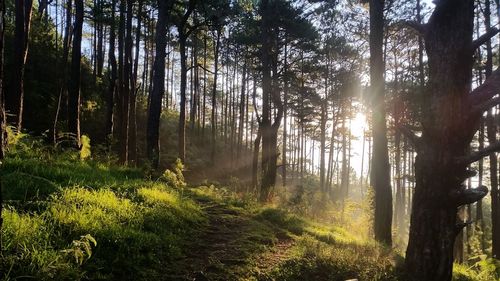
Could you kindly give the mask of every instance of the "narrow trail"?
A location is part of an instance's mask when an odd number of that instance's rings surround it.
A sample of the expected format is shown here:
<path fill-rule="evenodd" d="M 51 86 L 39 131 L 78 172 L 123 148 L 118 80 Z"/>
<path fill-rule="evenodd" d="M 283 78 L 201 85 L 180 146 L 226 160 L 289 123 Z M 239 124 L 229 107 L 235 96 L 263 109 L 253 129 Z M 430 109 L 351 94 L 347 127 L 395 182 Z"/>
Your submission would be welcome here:
<path fill-rule="evenodd" d="M 170 280 L 194 280 L 198 281 L 211 280 L 268 280 L 268 273 L 281 262 L 287 258 L 287 253 L 294 244 L 293 240 L 285 235 L 280 234 L 267 225 L 260 222 L 247 213 L 213 201 L 197 199 L 208 219 L 207 226 L 202 229 L 199 235 L 189 248 L 184 259 L 178 262 L 185 268 L 174 269 L 175 273 Z"/>

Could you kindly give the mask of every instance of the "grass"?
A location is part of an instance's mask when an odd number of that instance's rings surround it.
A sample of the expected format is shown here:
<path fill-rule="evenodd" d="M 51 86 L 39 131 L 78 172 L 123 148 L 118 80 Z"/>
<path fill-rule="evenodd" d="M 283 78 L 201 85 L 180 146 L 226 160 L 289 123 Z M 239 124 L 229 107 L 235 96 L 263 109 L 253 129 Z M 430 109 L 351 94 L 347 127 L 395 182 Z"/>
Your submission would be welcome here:
<path fill-rule="evenodd" d="M 145 178 L 140 170 L 120 167 L 93 159 L 81 160 L 77 153 L 65 151 L 57 152 L 34 142 L 17 145 L 8 156 L 0 173 L 7 205 L 3 212 L 4 223 L 2 234 L 3 250 L 0 257 L 0 280 L 185 280 L 201 276 L 210 280 L 343 280 L 349 279 L 368 280 L 405 280 L 402 263 L 403 257 L 392 249 L 381 246 L 368 238 L 365 221 L 354 221 L 347 227 L 337 219 L 321 222 L 297 215 L 294 211 L 271 206 L 260 206 L 251 198 L 241 198 L 225 188 L 213 186 L 187 187 L 181 172 L 183 166 L 178 163 L 156 181 Z M 483 259 L 471 266 L 456 265 L 454 269 L 454 281 L 475 281 L 500 280 L 497 261 Z"/>
<path fill-rule="evenodd" d="M 1 173 L 7 207 L 3 216 L 5 221 L 2 231 L 3 250 L 0 265 L 0 280 L 11 280 L 29 278 L 39 280 L 74 280 L 85 279 L 102 280 L 149 280 L 162 275 L 165 266 L 182 256 L 189 240 L 206 221 L 198 205 L 188 198 L 182 196 L 175 186 L 143 179 L 141 171 L 104 164 L 94 161 L 81 161 L 76 153 L 67 152 L 54 154 L 41 148 L 30 148 L 30 151 L 18 150 L 8 156 Z"/>

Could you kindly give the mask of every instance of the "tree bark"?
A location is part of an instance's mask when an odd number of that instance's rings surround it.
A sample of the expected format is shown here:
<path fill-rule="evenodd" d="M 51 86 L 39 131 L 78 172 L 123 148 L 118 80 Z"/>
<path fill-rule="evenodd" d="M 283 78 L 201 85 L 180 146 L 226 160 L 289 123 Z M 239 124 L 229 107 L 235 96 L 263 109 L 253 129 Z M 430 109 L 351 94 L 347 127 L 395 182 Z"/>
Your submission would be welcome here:
<path fill-rule="evenodd" d="M 83 0 L 75 0 L 75 15 L 74 32 L 72 50 L 72 56 L 70 72 L 70 78 L 68 96 L 68 130 L 75 138 L 77 146 L 80 147 L 80 92 L 81 68 L 81 49 L 82 35 L 84 12 L 84 5 Z"/>
<path fill-rule="evenodd" d="M 109 71 L 109 86 L 106 98 L 105 100 L 106 104 L 106 114 L 105 121 L 106 135 L 108 144 L 110 144 L 110 141 L 113 135 L 113 115 L 114 103 L 116 94 L 117 82 L 117 63 L 115 53 L 116 29 L 115 11 L 116 7 L 116 0 L 113 0 L 111 6 L 111 19 L 110 28 L 108 57 L 110 70 Z"/>
<path fill-rule="evenodd" d="M 186 49 L 187 37 L 184 35 L 180 35 L 179 41 L 180 51 L 181 74 L 180 89 L 180 109 L 179 116 L 178 139 L 178 156 L 181 161 L 185 162 L 186 153 L 185 148 L 186 135 L 185 137 L 186 130 L 186 98 L 187 76 L 187 60 Z"/>
<path fill-rule="evenodd" d="M 126 126 L 128 141 L 127 151 L 128 159 L 128 164 L 135 167 L 137 160 L 137 147 L 136 138 L 137 134 L 136 129 L 136 77 L 134 74 L 134 63 L 132 54 L 133 52 L 133 38 L 132 34 L 133 24 L 133 8 L 135 0 L 127 0 L 127 19 L 125 48 L 126 62 L 126 81 L 128 88 L 128 96 L 124 103 L 124 105 L 128 113 L 126 114 L 127 122 Z M 138 40 L 140 37 L 140 26 L 138 26 Z M 140 17 L 140 10 L 138 13 L 138 17 Z M 140 5 L 142 9 L 142 4 L 140 4 Z"/>
<path fill-rule="evenodd" d="M 410 234 L 406 257 L 407 272 L 411 280 L 448 281 L 452 278 L 453 246 L 457 235 L 466 224 L 457 223 L 457 207 L 477 201 L 487 194 L 487 189 L 483 187 L 476 189 L 466 189 L 463 183 L 470 175 L 467 169 L 469 162 L 468 150 L 473 137 L 477 130 L 482 112 L 474 108 L 486 99 L 492 97 L 491 92 L 498 92 L 499 85 L 492 80 L 485 83 L 470 93 L 474 49 L 472 40 L 474 16 L 474 2 L 470 1 L 440 0 L 425 27 L 424 35 L 429 67 L 429 78 L 422 99 L 422 134 L 416 147 L 418 153 L 415 162 L 415 172 L 416 182 L 411 219 Z"/>
<path fill-rule="evenodd" d="M 220 44 L 221 30 L 216 28 L 215 34 L 214 55 L 214 79 L 212 87 L 212 97 L 211 120 L 211 147 L 212 145 L 211 154 L 211 159 L 212 163 L 215 163 L 216 147 L 216 134 L 217 122 L 216 117 L 217 99 L 216 101 L 217 95 L 217 84 L 218 78 L 219 58 Z"/>
<path fill-rule="evenodd" d="M 5 21 L 4 17 L 5 13 L 5 0 L 0 0 L 0 169 L 3 164 L 4 155 L 5 139 L 5 133 L 6 121 L 4 105 L 4 90 L 3 86 L 4 70 L 3 66 L 4 64 L 4 43 Z M 3 195 L 2 197 L 3 190 L 2 181 L 0 178 L 0 253 L 3 249 L 2 240 L 2 234 L 3 218 L 2 214 L 3 206 Z"/>
<path fill-rule="evenodd" d="M 14 61 L 12 75 L 12 85 L 6 93 L 6 110 L 13 116 L 7 120 L 9 123 L 14 124 L 19 132 L 22 130 L 24 94 L 24 79 L 25 67 L 28 51 L 28 47 L 32 10 L 33 0 L 15 0 L 15 20 L 14 43 Z"/>
<path fill-rule="evenodd" d="M 283 113 L 283 107 L 280 95 L 277 87 L 272 87 L 276 82 L 271 78 L 272 55 L 273 45 L 277 43 L 272 41 L 272 14 L 273 8 L 268 0 L 263 0 L 261 3 L 261 14 L 262 18 L 261 29 L 261 40 L 262 44 L 261 53 L 262 75 L 262 102 L 263 110 L 260 125 L 260 129 L 262 136 L 262 158 L 261 162 L 262 176 L 260 195 L 260 202 L 268 202 L 271 189 L 275 184 L 276 180 L 277 162 L 278 155 L 277 146 L 277 135 Z M 271 103 L 275 106 L 277 112 L 273 122 L 271 119 Z"/>
<path fill-rule="evenodd" d="M 392 245 L 392 193 L 390 183 L 390 169 L 388 157 L 386 116 L 384 86 L 383 37 L 384 39 L 384 0 L 370 0 L 370 75 L 372 98 L 372 117 L 373 127 L 372 131 L 373 137 L 373 149 L 371 179 L 371 183 L 374 189 L 375 194 L 374 203 L 375 207 L 374 222 L 374 227 L 375 239 L 388 245 Z"/>
<path fill-rule="evenodd" d="M 147 149 L 148 157 L 155 169 L 158 168 L 160 156 L 160 151 L 159 132 L 161 112 L 161 103 L 165 89 L 165 62 L 167 42 L 167 22 L 170 5 L 170 1 L 158 0 L 157 1 L 159 9 L 158 20 L 156 24 L 156 33 L 155 37 L 156 45 L 156 55 L 153 67 L 153 86 L 150 95 L 150 103 L 148 115 L 147 132 Z"/>
<path fill-rule="evenodd" d="M 185 163 L 186 155 L 186 99 L 187 77 L 187 70 L 188 72 L 187 61 L 186 46 L 188 37 L 194 30 L 188 28 L 188 21 L 190 17 L 193 12 L 196 5 L 196 0 L 189 0 L 187 9 L 183 15 L 181 20 L 178 25 L 177 28 L 179 35 L 179 48 L 181 69 L 180 88 L 180 109 L 179 116 L 178 139 L 178 156 L 181 161 Z"/>
<path fill-rule="evenodd" d="M 495 258 L 500 258 L 500 221 L 498 187 L 498 162 L 496 153 L 492 153 L 489 155 L 490 167 L 491 200 L 492 239 L 492 256 Z M 496 142 L 497 129 L 492 110 L 489 110 L 487 117 L 487 135 L 489 143 L 491 144 Z M 493 73 L 493 59 L 492 44 L 491 40 L 486 41 L 487 58 L 485 67 L 486 73 L 486 79 Z M 489 0 L 485 2 L 484 15 L 485 29 L 490 31 L 491 25 L 491 9 L 490 2 Z"/>

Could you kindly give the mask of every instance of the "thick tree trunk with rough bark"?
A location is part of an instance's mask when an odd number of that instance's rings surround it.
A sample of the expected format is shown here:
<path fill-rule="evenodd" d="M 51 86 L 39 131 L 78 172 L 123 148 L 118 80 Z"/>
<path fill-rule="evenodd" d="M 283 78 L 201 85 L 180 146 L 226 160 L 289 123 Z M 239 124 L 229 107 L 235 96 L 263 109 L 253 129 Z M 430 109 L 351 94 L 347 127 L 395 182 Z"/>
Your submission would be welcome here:
<path fill-rule="evenodd" d="M 260 124 L 260 130 L 262 138 L 262 157 L 261 161 L 262 177 L 260 196 L 260 202 L 267 202 L 269 199 L 270 192 L 276 181 L 277 163 L 278 156 L 277 143 L 278 130 L 280 125 L 283 113 L 283 107 L 280 95 L 277 87 L 272 86 L 278 82 L 272 79 L 271 75 L 272 59 L 273 39 L 273 33 L 271 25 L 273 10 L 269 0 L 263 0 L 261 3 L 261 13 L 262 17 L 261 30 L 261 38 L 262 46 L 261 50 L 262 78 L 262 116 Z M 273 122 L 272 117 L 272 105 L 274 105 L 277 111 L 276 116 Z"/>
<path fill-rule="evenodd" d="M 492 153 L 489 155 L 490 167 L 491 201 L 491 210 L 492 232 L 492 256 L 497 259 L 500 258 L 500 223 L 499 202 L 500 204 L 498 193 L 498 162 L 496 153 Z M 489 143 L 493 143 L 496 142 L 497 128 L 491 109 L 488 113 L 486 122 L 487 124 L 487 135 Z M 487 56 L 486 65 L 486 79 L 492 74 L 493 68 L 493 60 L 492 43 L 490 39 L 486 43 Z M 486 30 L 491 29 L 491 5 L 489 0 L 485 2 L 484 10 L 485 24 Z"/>
<path fill-rule="evenodd" d="M 151 162 L 154 168 L 158 168 L 159 162 L 160 151 L 159 132 L 161 112 L 161 104 L 165 88 L 165 64 L 167 40 L 167 19 L 170 6 L 169 1 L 157 0 L 159 9 L 158 20 L 156 24 L 156 32 L 155 36 L 156 46 L 156 55 L 153 67 L 153 86 L 150 95 L 150 101 L 147 126 L 147 150 L 148 158 Z"/>
<path fill-rule="evenodd" d="M 474 15 L 474 2 L 469 0 L 440 0 L 427 24 L 418 27 L 424 37 L 429 66 L 429 79 L 423 94 L 421 107 L 422 115 L 422 133 L 420 137 L 409 133 L 418 153 L 415 162 L 416 185 L 413 200 L 409 241 L 406 253 L 406 264 L 409 277 L 413 280 L 446 281 L 452 279 L 453 247 L 457 235 L 466 224 L 457 221 L 457 207 L 476 202 L 487 194 L 487 188 L 465 189 L 464 181 L 474 174 L 467 170 L 468 165 L 497 150 L 500 146 L 493 144 L 481 151 L 470 153 L 469 146 L 478 127 L 480 118 L 484 111 L 499 103 L 498 99 L 492 99 L 498 92 L 500 85 L 498 70 L 481 86 L 470 92 L 474 50 L 484 42 L 484 38 L 472 42 Z M 496 32 L 488 32 L 487 37 L 495 36 Z"/>
<path fill-rule="evenodd" d="M 82 34 L 84 14 L 84 5 L 83 0 L 75 0 L 75 17 L 71 64 L 70 71 L 70 76 L 68 96 L 68 131 L 72 133 L 78 146 L 80 146 L 80 91 L 81 69 L 81 50 Z"/>
<path fill-rule="evenodd" d="M 374 203 L 375 207 L 374 222 L 375 240 L 391 245 L 392 243 L 392 193 L 390 183 L 390 169 L 388 157 L 386 116 L 384 86 L 383 37 L 384 39 L 384 18 L 383 14 L 384 6 L 384 0 L 370 0 L 370 74 L 372 110 L 373 134 L 373 153 L 372 160 L 371 181 L 375 194 Z"/>

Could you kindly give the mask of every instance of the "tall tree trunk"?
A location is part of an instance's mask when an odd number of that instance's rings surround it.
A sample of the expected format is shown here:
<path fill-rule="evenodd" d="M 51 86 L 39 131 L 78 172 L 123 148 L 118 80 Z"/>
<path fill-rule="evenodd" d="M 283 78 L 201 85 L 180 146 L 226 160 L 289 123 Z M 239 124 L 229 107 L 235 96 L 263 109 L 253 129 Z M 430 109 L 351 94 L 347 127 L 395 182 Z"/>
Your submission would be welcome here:
<path fill-rule="evenodd" d="M 5 139 L 5 129 L 6 123 L 4 105 L 4 90 L 3 85 L 4 71 L 3 67 L 4 63 L 4 37 L 5 21 L 4 17 L 5 13 L 5 0 L 0 0 L 0 169 L 3 164 L 4 155 Z M 2 240 L 2 234 L 3 218 L 2 214 L 3 206 L 3 198 L 2 181 L 0 178 L 0 253 L 3 249 Z"/>
<path fill-rule="evenodd" d="M 186 50 L 187 36 L 183 34 L 179 37 L 180 55 L 181 70 L 180 93 L 180 109 L 179 116 L 178 139 L 178 156 L 181 161 L 185 162 L 186 153 L 186 149 L 185 145 L 186 137 L 185 135 L 186 131 L 186 98 L 187 76 L 187 57 Z M 180 33 L 183 31 L 179 31 Z"/>
<path fill-rule="evenodd" d="M 325 174 L 326 164 L 326 127 L 328 115 L 327 111 L 328 105 L 328 94 L 326 95 L 325 99 L 321 101 L 321 107 L 320 130 L 320 188 L 323 193 L 326 191 L 325 179 L 326 173 Z M 328 73 L 325 79 L 325 91 L 328 93 Z"/>
<path fill-rule="evenodd" d="M 69 51 L 72 39 L 72 23 L 72 0 L 68 0 L 65 11 L 66 13 L 64 38 L 63 39 L 63 53 L 61 58 L 61 62 L 62 76 L 60 80 L 60 86 L 59 93 L 58 102 L 54 119 L 53 128 L 53 140 L 54 146 L 57 142 L 57 136 L 58 124 L 63 106 L 65 99 L 66 101 L 68 83 L 67 74 Z"/>
<path fill-rule="evenodd" d="M 116 7 L 116 0 L 112 0 L 111 9 L 111 16 L 108 57 L 110 70 L 109 71 L 109 86 L 107 94 L 105 99 L 106 105 L 106 114 L 105 121 L 106 135 L 108 144 L 112 143 L 110 141 L 113 135 L 113 115 L 114 103 L 116 94 L 117 82 L 117 63 L 115 53 L 116 29 L 115 11 Z"/>
<path fill-rule="evenodd" d="M 273 54 L 271 52 L 276 42 L 273 42 L 273 33 L 271 25 L 272 14 L 273 8 L 268 0 L 263 0 L 261 3 L 261 14 L 262 18 L 261 29 L 261 35 L 262 45 L 261 52 L 262 74 L 262 101 L 263 107 L 262 116 L 260 124 L 260 129 L 262 136 L 262 161 L 261 159 L 262 178 L 260 194 L 260 202 L 268 202 L 271 189 L 275 184 L 276 178 L 278 152 L 277 149 L 277 134 L 283 113 L 283 107 L 279 92 L 275 86 L 278 81 L 273 81 L 271 76 L 272 58 Z M 277 113 L 273 123 L 272 119 L 271 104 L 275 106 Z"/>
<path fill-rule="evenodd" d="M 212 97 L 211 120 L 211 147 L 212 145 L 211 154 L 211 159 L 212 163 L 215 163 L 216 147 L 216 134 L 217 124 L 216 113 L 217 99 L 216 101 L 217 95 L 217 88 L 219 61 L 220 43 L 221 31 L 218 27 L 215 32 L 215 36 L 214 53 L 214 75 L 213 79 L 214 79 L 212 87 Z"/>
<path fill-rule="evenodd" d="M 137 140 L 136 117 L 136 105 L 137 83 L 137 75 L 136 68 L 138 56 L 134 57 L 132 56 L 133 46 L 132 26 L 133 16 L 133 5 L 136 0 L 131 0 L 128 2 L 127 15 L 127 46 L 128 66 L 129 94 L 128 106 L 129 110 L 128 119 L 128 128 L 127 126 L 129 140 L 128 145 L 128 163 L 135 166 L 137 162 Z M 142 0 L 139 0 L 137 15 L 138 21 L 136 33 L 136 54 L 138 54 L 137 49 L 138 51 L 140 46 L 141 28 Z"/>
<path fill-rule="evenodd" d="M 246 87 L 247 66 L 246 51 L 244 51 L 243 54 L 242 59 L 244 60 L 244 64 L 242 69 L 241 88 L 240 100 L 239 109 L 239 113 L 238 134 L 237 157 L 236 157 L 240 163 L 238 164 L 241 164 L 241 153 L 243 146 L 243 138 L 244 134 L 243 132 L 244 128 L 245 108 L 246 90 L 245 85 Z"/>
<path fill-rule="evenodd" d="M 498 162 L 496 153 L 492 153 L 489 155 L 490 167 L 491 200 L 492 239 L 492 256 L 495 258 L 500 258 L 500 222 L 499 203 L 500 203 L 498 195 Z M 496 142 L 497 129 L 492 110 L 489 110 L 487 117 L 487 131 L 488 141 L 490 144 Z M 486 65 L 486 78 L 492 75 L 493 68 L 493 60 L 492 43 L 490 39 L 486 43 L 487 56 Z M 485 1 L 484 16 L 485 26 L 486 30 L 490 30 L 491 26 L 491 11 L 490 0 Z"/>
<path fill-rule="evenodd" d="M 126 88 L 126 75 L 127 71 L 125 59 L 125 51 L 126 9 L 126 0 L 120 0 L 119 11 L 118 45 L 118 89 L 116 97 L 117 113 L 116 123 L 117 125 L 119 163 L 126 165 L 128 161 L 128 132 L 127 128 L 128 118 L 128 111 L 126 111 L 124 105 L 128 95 L 128 85 Z"/>
<path fill-rule="evenodd" d="M 203 54 L 203 90 L 202 119 L 201 124 L 202 122 L 202 130 L 201 135 L 202 144 L 205 145 L 205 137 L 206 117 L 206 107 L 207 87 L 207 37 L 205 34 L 203 39 L 204 43 Z"/>
<path fill-rule="evenodd" d="M 188 68 L 187 65 L 187 57 L 186 48 L 187 40 L 191 32 L 195 31 L 188 28 L 188 21 L 190 17 L 193 12 L 197 2 L 196 0 L 189 0 L 187 4 L 188 6 L 179 23 L 177 27 L 178 32 L 179 36 L 179 48 L 181 69 L 180 94 L 180 109 L 179 116 L 178 139 L 178 156 L 181 161 L 185 163 L 186 155 L 186 99 L 187 77 Z"/>
<path fill-rule="evenodd" d="M 22 127 L 23 114 L 24 92 L 24 79 L 25 67 L 28 51 L 29 34 L 30 30 L 32 10 L 33 0 L 15 0 L 15 20 L 14 43 L 14 59 L 12 75 L 12 84 L 10 88 L 6 93 L 6 109 L 13 117 L 8 119 L 9 122 L 15 125 L 18 131 L 21 131 Z"/>
<path fill-rule="evenodd" d="M 495 145 L 474 153 L 469 152 L 470 143 L 479 126 L 479 121 L 484 112 L 493 105 L 491 100 L 500 88 L 500 71 L 496 71 L 483 85 L 470 92 L 472 77 L 473 55 L 477 47 L 484 42 L 472 40 L 474 21 L 474 2 L 465 0 L 440 0 L 427 24 L 420 28 L 424 37 L 429 66 L 429 79 L 422 98 L 422 132 L 420 137 L 409 134 L 414 143 L 418 154 L 415 161 L 415 174 L 416 182 L 411 219 L 410 234 L 406 257 L 407 272 L 412 280 L 447 281 L 452 279 L 453 247 L 457 235 L 466 224 L 457 222 L 457 207 L 476 202 L 487 194 L 487 187 L 466 189 L 463 182 L 473 174 L 467 170 L 468 165 L 498 149 Z"/>
<path fill-rule="evenodd" d="M 167 42 L 167 19 L 171 1 L 157 0 L 159 9 L 158 20 L 156 24 L 156 33 L 155 37 L 156 47 L 156 54 L 153 67 L 154 69 L 153 86 L 150 95 L 150 103 L 148 115 L 147 132 L 147 151 L 148 157 L 154 168 L 158 168 L 160 152 L 159 132 L 161 112 L 161 103 L 165 89 L 165 62 Z"/>
<path fill-rule="evenodd" d="M 96 23 L 98 28 L 97 29 L 97 51 L 96 56 L 97 74 L 98 78 L 103 76 L 104 61 L 104 36 L 105 30 L 103 22 L 104 21 L 103 12 L 104 14 L 103 7 L 103 0 L 97 0 L 98 21 Z"/>
<path fill-rule="evenodd" d="M 38 11 L 39 15 L 43 17 L 44 16 L 47 14 L 48 4 L 49 4 L 49 0 L 39 0 L 38 3 Z"/>
<path fill-rule="evenodd" d="M 72 50 L 72 55 L 68 96 L 68 130 L 75 138 L 78 147 L 80 147 L 80 91 L 81 69 L 81 51 L 82 33 L 84 14 L 84 5 L 83 0 L 75 0 L 75 15 L 74 32 Z"/>
<path fill-rule="evenodd" d="M 283 107 L 283 121 L 284 127 L 283 125 L 282 148 L 282 163 L 283 167 L 282 172 L 282 186 L 286 188 L 287 182 L 287 175 L 288 161 L 287 157 L 288 149 L 288 131 L 287 133 L 288 127 L 287 121 L 288 113 L 288 94 L 289 90 L 288 73 L 288 46 L 285 34 L 284 53 L 283 80 L 283 87 L 284 91 L 283 96 L 284 96 Z"/>
<path fill-rule="evenodd" d="M 387 138 L 386 112 L 385 108 L 384 79 L 383 45 L 384 31 L 384 0 L 370 0 L 370 75 L 372 98 L 372 118 L 373 126 L 372 130 L 373 136 L 373 149 L 371 179 L 371 183 L 375 192 L 374 204 L 375 206 L 374 223 L 375 240 L 391 245 L 392 243 L 392 231 L 391 227 L 392 221 L 392 195 L 390 183 L 390 169 L 388 157 Z"/>

